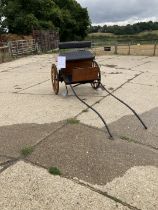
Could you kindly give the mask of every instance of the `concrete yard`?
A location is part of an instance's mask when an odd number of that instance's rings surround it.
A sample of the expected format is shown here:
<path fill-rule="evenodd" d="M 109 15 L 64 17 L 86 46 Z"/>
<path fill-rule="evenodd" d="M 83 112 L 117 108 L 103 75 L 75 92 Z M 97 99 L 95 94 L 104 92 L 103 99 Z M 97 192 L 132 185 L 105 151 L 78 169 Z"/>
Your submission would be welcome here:
<path fill-rule="evenodd" d="M 34 210 L 62 210 L 86 209 L 125 210 L 158 210 L 158 204 L 158 58 L 143 56 L 100 56 L 96 59 L 101 68 L 102 82 L 108 90 L 134 108 L 148 127 L 146 131 L 130 110 L 101 89 L 95 90 L 88 84 L 76 87 L 76 91 L 81 98 L 99 112 L 107 122 L 115 140 L 110 140 L 107 132 L 98 116 L 75 98 L 70 88 L 69 95 L 65 97 L 65 85 L 60 83 L 60 91 L 58 96 L 54 95 L 51 84 L 50 75 L 51 64 L 55 62 L 56 55 L 47 54 L 26 57 L 11 62 L 0 64 L 0 210 L 23 210 L 27 209 Z M 61 176 L 55 176 L 48 173 L 49 167 L 57 167 L 61 172 Z M 27 155 L 21 154 L 24 149 L 29 150 Z M 71 122 L 70 118 L 76 118 L 75 125 Z"/>

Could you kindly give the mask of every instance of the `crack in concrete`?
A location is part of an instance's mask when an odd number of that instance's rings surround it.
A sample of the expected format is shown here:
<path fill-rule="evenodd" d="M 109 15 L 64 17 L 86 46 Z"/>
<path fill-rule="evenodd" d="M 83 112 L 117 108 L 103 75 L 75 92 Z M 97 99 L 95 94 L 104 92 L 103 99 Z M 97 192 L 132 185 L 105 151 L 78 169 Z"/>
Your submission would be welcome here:
<path fill-rule="evenodd" d="M 21 95 L 19 94 L 24 95 L 32 95 L 45 96 L 51 96 L 54 94 L 41 94 L 27 93 L 19 93 L 11 92 L 15 94 L 17 94 Z M 97 96 L 91 95 L 78 95 L 82 97 L 88 97 L 99 98 L 106 97 L 103 95 Z M 74 97 L 74 95 L 72 94 L 67 95 L 70 97 Z"/>
<path fill-rule="evenodd" d="M 17 163 L 20 159 L 18 157 L 17 159 L 11 160 L 6 163 L 7 164 L 1 165 L 3 166 L 1 170 L 0 168 L 0 174 L 7 169 Z"/>
<path fill-rule="evenodd" d="M 85 182 L 80 180 L 75 180 L 74 178 L 62 175 L 59 177 L 64 178 L 70 180 L 77 184 L 89 189 L 90 190 L 101 195 L 106 197 L 113 201 L 122 205 L 129 208 L 129 209 L 134 210 L 142 210 L 137 208 L 115 197 L 110 195 L 106 192 L 100 191 L 102 190 L 99 190 L 92 186 L 88 183 L 85 184 Z M 31 162 L 33 161 L 26 159 L 22 159 L 27 163 L 29 163 L 33 165 L 34 166 L 36 166 L 42 168 L 46 170 L 48 170 L 48 168 L 43 166 L 43 165 L 38 164 L 40 163 Z"/>
<path fill-rule="evenodd" d="M 158 87 L 158 86 L 147 84 L 138 83 L 134 82 L 129 82 L 132 84 L 136 84 L 144 86 L 153 87 Z"/>
<path fill-rule="evenodd" d="M 119 138 L 117 139 L 127 142 L 131 143 L 129 142 L 131 142 L 135 144 L 137 144 L 151 149 L 157 152 L 158 150 L 158 148 L 148 144 L 144 144 L 141 142 L 139 142 L 133 139 L 130 139 L 130 141 L 126 139 L 121 139 L 120 136 L 116 135 L 116 137 L 114 134 L 114 137 Z M 101 128 L 94 127 L 83 123 L 79 123 L 82 124 L 86 127 L 93 129 L 97 131 L 99 131 L 103 133 L 105 133 L 105 131 Z M 154 137 L 158 137 L 158 136 L 150 132 L 149 133 Z M 110 138 L 109 141 L 111 141 Z"/>
<path fill-rule="evenodd" d="M 33 64 L 38 63 L 38 59 L 37 61 L 35 61 L 21 65 L 17 65 L 16 67 L 10 67 L 6 69 L 8 70 L 4 70 L 0 71 L 0 73 L 4 73 L 4 71 L 7 72 L 11 72 L 11 71 L 20 67 L 20 71 L 22 67 L 27 66 L 31 64 Z M 12 62 L 22 59 L 20 58 L 19 58 L 17 59 L 15 59 L 9 62 L 5 62 L 8 63 Z M 27 57 L 28 58 L 29 57 L 29 58 L 33 55 Z M 26 58 L 26 57 L 23 57 L 22 58 Z"/>
<path fill-rule="evenodd" d="M 34 85 L 28 87 L 20 90 L 21 91 L 16 91 L 12 93 L 19 93 L 23 91 L 31 88 L 39 85 L 44 83 L 48 81 L 50 81 L 50 79 L 47 79 L 47 80 L 37 83 Z"/>
<path fill-rule="evenodd" d="M 64 124 L 63 125 L 52 132 L 51 132 L 37 142 L 36 144 L 32 145 L 33 148 L 37 147 L 39 145 L 45 140 L 51 136 L 51 135 L 56 133 L 66 126 L 67 124 L 66 123 Z"/>
<path fill-rule="evenodd" d="M 54 130 L 55 131 L 50 132 L 43 137 L 44 138 L 38 139 L 40 140 L 35 143 L 36 144 L 31 145 L 32 148 L 34 148 L 40 144 L 45 140 L 51 136 L 53 134 L 54 134 L 67 125 L 65 122 L 63 125 Z M 23 159 L 23 155 L 19 155 L 17 158 L 9 156 L 0 154 L 0 157 L 4 157 L 5 158 L 14 160 L 18 159 L 18 158 Z M 28 154 L 27 158 L 29 156 Z"/>
<path fill-rule="evenodd" d="M 142 73 L 145 73 L 143 71 L 137 70 L 132 69 L 138 67 L 139 67 L 148 63 L 151 63 L 151 61 L 147 61 L 145 62 L 141 63 L 143 64 L 139 64 L 130 68 L 119 67 L 113 68 L 117 70 L 120 69 L 122 69 L 132 71 L 137 71 L 138 73 L 138 71 Z M 100 64 L 100 66 L 108 67 L 107 66 L 106 64 Z M 144 57 L 144 59 L 145 59 L 145 58 Z M 142 58 L 142 60 L 143 60 L 143 59 Z"/>
<path fill-rule="evenodd" d="M 0 155 L 0 157 L 4 157 L 9 159 L 11 160 L 8 160 L 0 164 L 0 166 L 4 166 L 2 167 L 4 168 L 0 169 L 0 173 L 1 173 L 8 168 L 13 165 L 20 160 L 25 160 L 25 158 L 27 158 L 29 155 L 26 157 L 23 157 L 23 155 L 20 155 L 16 158 L 5 155 Z M 53 134 L 57 132 L 61 129 L 67 125 L 65 124 L 63 125 L 52 132 L 51 132 L 47 135 L 46 135 L 35 144 L 31 146 L 34 148 L 35 148 L 45 140 L 51 136 Z"/>
<path fill-rule="evenodd" d="M 119 67 L 115 67 L 112 69 L 119 70 L 126 70 L 133 71 L 137 71 L 139 70 L 133 70 L 130 68 Z M 105 64 L 100 64 L 99 66 L 103 67 L 101 66 L 105 67 L 109 67 Z M 107 74 L 109 74 L 108 72 Z M 139 71 L 139 72 L 140 72 L 141 71 Z"/>
<path fill-rule="evenodd" d="M 86 184 L 80 180 L 78 181 L 73 180 L 75 183 L 80 184 L 80 185 L 85 187 L 95 192 L 108 198 L 111 200 L 112 200 L 126 207 L 127 207 L 132 210 L 142 210 L 129 204 L 125 202 L 118 198 L 108 194 L 108 192 L 104 192 L 91 186 L 89 183 L 86 183 Z"/>
<path fill-rule="evenodd" d="M 131 142 L 142 146 L 145 147 L 149 148 L 157 152 L 158 150 L 158 148 L 148 144 L 144 144 L 133 139 L 130 139 L 130 142 L 129 140 L 121 139 L 119 136 L 117 137 L 123 141 L 130 143 Z M 157 137 L 158 136 L 154 135 L 150 132 L 153 136 Z"/>
<path fill-rule="evenodd" d="M 0 154 L 0 157 L 10 159 L 15 159 L 15 157 L 13 157 L 5 155 Z"/>
<path fill-rule="evenodd" d="M 2 166 L 2 167 L 7 165 L 17 160 L 18 159 L 10 159 L 12 160 L 8 160 L 1 163 L 0 166 Z"/>
<path fill-rule="evenodd" d="M 126 84 L 133 80 L 145 72 L 140 72 L 142 73 L 137 74 L 133 77 L 130 79 L 129 79 L 121 85 L 112 91 L 111 93 L 115 93 L 116 91 L 120 89 Z M 104 97 L 102 97 L 102 98 L 91 105 L 93 107 L 97 104 L 99 103 L 106 98 L 110 96 L 110 94 L 108 94 Z M 79 117 L 82 113 L 83 115 L 83 110 L 75 116 L 73 117 L 75 118 Z"/>
<path fill-rule="evenodd" d="M 146 56 L 146 57 L 138 59 L 139 60 L 144 60 L 150 58 L 150 56 Z"/>
<path fill-rule="evenodd" d="M 141 64 L 139 64 L 131 68 L 131 69 L 142 66 L 146 64 L 151 63 L 151 61 L 147 61 Z"/>
<path fill-rule="evenodd" d="M 5 155 L 0 154 L 0 158 L 1 157 L 5 158 L 10 159 L 0 164 L 0 166 L 4 166 L 2 167 L 4 168 L 0 169 L 0 173 L 1 173 L 8 168 L 13 165 L 18 161 L 21 160 L 25 160 L 26 157 L 23 157 L 23 155 L 19 155 L 17 158 Z M 52 132 L 49 133 L 42 138 L 36 143 L 31 146 L 34 148 L 35 148 L 45 140 L 51 136 L 53 134 L 57 132 L 61 129 L 67 125 L 68 124 L 65 124 L 61 126 Z M 28 154 L 27 158 L 29 156 Z"/>
<path fill-rule="evenodd" d="M 26 95 L 39 96 L 51 96 L 53 94 L 42 94 L 28 93 L 24 93 L 16 92 L 12 92 L 10 93 L 21 95 Z"/>

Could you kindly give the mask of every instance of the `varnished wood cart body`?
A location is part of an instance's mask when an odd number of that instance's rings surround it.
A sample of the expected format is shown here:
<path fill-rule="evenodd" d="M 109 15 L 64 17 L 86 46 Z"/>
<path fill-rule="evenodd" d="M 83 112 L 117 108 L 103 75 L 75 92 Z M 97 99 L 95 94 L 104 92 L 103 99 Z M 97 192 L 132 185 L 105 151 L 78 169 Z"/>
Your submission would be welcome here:
<path fill-rule="evenodd" d="M 96 89 L 99 87 L 101 80 L 101 76 L 100 69 L 96 61 L 95 62 L 95 57 L 90 51 L 82 50 L 76 50 L 78 51 L 74 51 L 60 54 L 61 56 L 65 56 L 66 58 L 66 68 L 62 69 L 58 72 L 55 64 L 52 65 L 51 75 L 52 79 L 52 83 L 55 94 L 58 94 L 59 90 L 59 82 L 65 82 L 65 85 L 76 84 L 81 84 L 90 83 L 93 88 Z M 85 45 L 83 46 L 88 46 L 85 44 L 89 44 L 89 42 L 82 42 L 82 47 L 84 43 Z M 75 42 L 73 46 L 79 46 Z M 78 43 L 81 44 L 81 42 Z"/>
<path fill-rule="evenodd" d="M 66 69 L 62 70 L 60 73 L 61 76 L 64 80 L 67 85 L 70 83 L 72 84 L 79 83 L 85 83 L 89 82 L 89 83 L 93 82 L 93 81 L 98 79 L 98 72 L 99 70 L 97 66 L 96 66 L 94 61 L 90 59 L 86 60 L 76 61 L 70 61 L 66 62 Z"/>

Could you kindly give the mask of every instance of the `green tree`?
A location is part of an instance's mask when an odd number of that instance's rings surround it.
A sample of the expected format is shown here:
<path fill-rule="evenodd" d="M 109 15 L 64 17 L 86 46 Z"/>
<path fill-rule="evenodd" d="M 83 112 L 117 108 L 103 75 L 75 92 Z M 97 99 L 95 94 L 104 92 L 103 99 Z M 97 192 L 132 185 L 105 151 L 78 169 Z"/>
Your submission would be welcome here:
<path fill-rule="evenodd" d="M 145 31 L 158 30 L 158 22 L 154 22 L 150 21 L 148 22 L 142 22 L 136 23 L 132 25 L 129 24 L 125 26 L 120 26 L 116 25 L 110 26 L 104 25 L 103 27 L 99 26 L 90 26 L 89 29 L 89 33 L 103 32 L 107 32 L 112 33 L 118 35 L 126 35 L 126 34 L 128 35 L 135 34 Z"/>
<path fill-rule="evenodd" d="M 79 3 L 78 3 L 74 0 L 54 0 L 57 6 L 58 5 L 62 12 L 62 19 L 60 25 L 60 35 L 61 39 L 65 41 L 70 40 L 80 40 L 84 38 L 87 34 L 88 30 L 87 31 L 89 24 L 90 26 L 90 22 L 88 14 L 87 9 L 81 7 Z"/>
<path fill-rule="evenodd" d="M 56 4 L 51 0 L 7 0 L 3 0 L 3 6 L 2 15 L 6 18 L 3 22 L 3 27 L 9 28 L 8 29 L 10 33 L 24 34 L 28 34 L 31 33 L 33 27 L 36 28 L 44 28 L 42 29 L 50 28 L 50 29 L 54 28 L 54 25 L 50 18 L 50 14 L 51 8 Z"/>
<path fill-rule="evenodd" d="M 1 5 L 0 14 L 0 27 L 3 31 L 7 28 L 10 33 L 23 34 L 30 34 L 33 28 L 36 29 L 58 29 L 60 33 L 61 40 L 76 40 L 74 39 L 80 40 L 84 38 L 87 34 L 87 29 L 90 24 L 89 18 L 88 14 L 87 9 L 81 7 L 79 3 L 76 2 L 76 0 L 0 0 Z M 4 18 L 1 17 L 6 17 Z"/>

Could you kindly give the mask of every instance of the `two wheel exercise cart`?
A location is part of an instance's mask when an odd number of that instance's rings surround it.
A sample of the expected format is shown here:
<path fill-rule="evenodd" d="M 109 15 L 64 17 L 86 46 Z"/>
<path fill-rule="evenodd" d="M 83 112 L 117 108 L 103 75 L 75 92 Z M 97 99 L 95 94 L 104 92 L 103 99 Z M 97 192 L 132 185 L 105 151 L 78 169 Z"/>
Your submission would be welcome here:
<path fill-rule="evenodd" d="M 54 64 L 52 64 L 51 73 L 52 86 L 55 94 L 58 95 L 59 91 L 59 82 L 64 82 L 66 87 L 67 93 L 68 95 L 68 90 L 67 86 L 69 85 L 77 99 L 79 100 L 89 108 L 92 110 L 100 117 L 104 124 L 108 132 L 110 137 L 113 138 L 112 134 L 111 133 L 107 124 L 103 118 L 93 107 L 89 105 L 78 96 L 74 88 L 79 85 L 89 83 L 95 91 L 99 88 L 101 88 L 104 90 L 110 95 L 119 101 L 130 109 L 138 119 L 144 127 L 146 129 L 148 128 L 147 127 L 137 113 L 130 106 L 107 90 L 102 84 L 101 81 L 101 73 L 100 68 L 98 64 L 95 60 L 95 55 L 89 50 L 84 49 L 87 48 L 91 48 L 91 42 L 87 41 L 83 41 L 85 42 L 67 42 L 59 43 L 59 51 L 60 49 L 59 57 L 65 58 L 65 64 L 64 68 L 57 69 L 57 66 Z"/>

